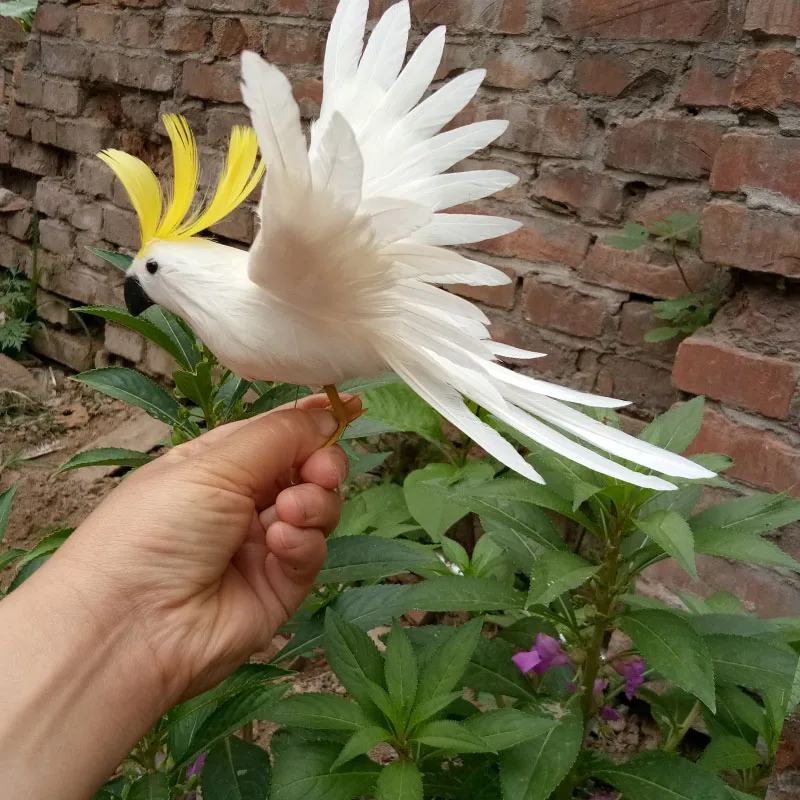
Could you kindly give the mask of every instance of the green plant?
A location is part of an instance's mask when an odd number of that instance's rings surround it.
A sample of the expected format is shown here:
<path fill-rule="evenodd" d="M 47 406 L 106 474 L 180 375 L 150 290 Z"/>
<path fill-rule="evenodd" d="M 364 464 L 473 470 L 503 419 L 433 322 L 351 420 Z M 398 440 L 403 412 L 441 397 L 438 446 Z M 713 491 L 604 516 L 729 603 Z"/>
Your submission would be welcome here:
<path fill-rule="evenodd" d="M 6 0 L 0 4 L 0 16 L 5 17 L 10 17 L 20 24 L 23 29 L 27 32 L 31 32 L 36 9 L 38 4 L 38 0 Z"/>
<path fill-rule="evenodd" d="M 673 299 L 655 302 L 653 307 L 657 317 L 667 322 L 666 326 L 655 328 L 645 333 L 645 341 L 652 343 L 661 342 L 681 336 L 687 336 L 712 322 L 720 306 L 723 296 L 722 286 L 714 282 L 704 291 L 696 291 L 690 283 L 680 257 L 679 245 L 683 245 L 693 250 L 699 250 L 701 240 L 700 215 L 677 212 L 668 216 L 665 220 L 652 223 L 649 228 L 634 222 L 626 223 L 623 234 L 608 236 L 605 243 L 624 252 L 636 250 L 653 240 L 667 246 L 688 293 Z"/>
<path fill-rule="evenodd" d="M 33 261 L 31 279 L 27 278 L 23 271 L 17 268 L 10 269 L 0 274 L 0 353 L 12 355 L 22 350 L 37 323 L 36 315 L 39 280 L 38 252 L 39 244 L 38 218 L 33 219 L 31 245 Z"/>

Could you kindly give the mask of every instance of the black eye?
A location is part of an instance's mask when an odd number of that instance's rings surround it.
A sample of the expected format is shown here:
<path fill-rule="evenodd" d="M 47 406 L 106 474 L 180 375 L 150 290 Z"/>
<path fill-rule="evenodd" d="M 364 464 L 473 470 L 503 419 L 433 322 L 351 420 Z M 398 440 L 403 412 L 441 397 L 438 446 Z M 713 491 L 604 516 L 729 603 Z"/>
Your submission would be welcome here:
<path fill-rule="evenodd" d="M 152 275 L 156 274 L 159 268 L 158 263 L 153 259 L 148 259 L 146 263 L 146 268 L 148 272 Z"/>

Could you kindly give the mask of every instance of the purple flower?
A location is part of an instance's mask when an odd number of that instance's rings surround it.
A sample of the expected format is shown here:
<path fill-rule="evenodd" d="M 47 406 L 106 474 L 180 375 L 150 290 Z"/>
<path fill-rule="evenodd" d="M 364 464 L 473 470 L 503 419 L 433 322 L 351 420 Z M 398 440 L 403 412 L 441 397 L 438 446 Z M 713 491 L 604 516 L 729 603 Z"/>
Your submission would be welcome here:
<path fill-rule="evenodd" d="M 531 650 L 516 654 L 512 658 L 517 667 L 525 674 L 531 671 L 535 671 L 537 675 L 541 676 L 551 667 L 566 665 L 570 664 L 569 656 L 563 650 L 560 643 L 552 637 L 541 633 L 537 635 L 535 646 Z"/>
<path fill-rule="evenodd" d="M 571 681 L 570 681 L 567 686 L 567 691 L 570 693 L 574 693 L 578 691 L 577 686 Z"/>
<path fill-rule="evenodd" d="M 193 775 L 199 775 L 202 769 L 204 764 L 207 757 L 207 753 L 205 753 L 200 755 L 187 771 L 186 776 L 186 780 L 190 779 Z"/>
<path fill-rule="evenodd" d="M 593 694 L 596 698 L 604 692 L 608 685 L 608 681 L 604 679 L 598 678 L 594 681 L 593 690 Z"/>
<path fill-rule="evenodd" d="M 165 761 L 167 757 L 165 753 L 161 752 L 155 754 L 154 761 L 154 766 L 157 771 Z"/>
<path fill-rule="evenodd" d="M 625 678 L 625 694 L 629 701 L 633 699 L 636 695 L 638 687 L 645 683 L 643 675 L 647 668 L 646 662 L 637 656 L 635 659 L 627 661 L 621 665 L 615 665 L 615 670 Z"/>
<path fill-rule="evenodd" d="M 600 711 L 601 718 L 607 721 L 616 721 L 620 719 L 620 715 L 615 709 L 608 706 L 603 706 Z"/>

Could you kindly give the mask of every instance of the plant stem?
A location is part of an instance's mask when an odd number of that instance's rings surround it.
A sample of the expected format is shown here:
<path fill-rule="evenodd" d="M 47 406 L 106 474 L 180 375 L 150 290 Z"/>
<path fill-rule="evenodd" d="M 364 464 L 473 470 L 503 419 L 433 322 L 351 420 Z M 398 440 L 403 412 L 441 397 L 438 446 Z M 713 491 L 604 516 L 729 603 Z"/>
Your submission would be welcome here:
<path fill-rule="evenodd" d="M 662 748 L 663 752 L 674 752 L 698 717 L 702 707 L 700 701 L 697 700 L 679 728 L 674 731 L 669 737 Z"/>
<path fill-rule="evenodd" d="M 690 295 L 695 293 L 692 287 L 688 281 L 686 275 L 678 257 L 677 250 L 677 243 L 673 238 L 672 243 L 672 253 L 674 261 L 678 269 L 682 279 Z"/>

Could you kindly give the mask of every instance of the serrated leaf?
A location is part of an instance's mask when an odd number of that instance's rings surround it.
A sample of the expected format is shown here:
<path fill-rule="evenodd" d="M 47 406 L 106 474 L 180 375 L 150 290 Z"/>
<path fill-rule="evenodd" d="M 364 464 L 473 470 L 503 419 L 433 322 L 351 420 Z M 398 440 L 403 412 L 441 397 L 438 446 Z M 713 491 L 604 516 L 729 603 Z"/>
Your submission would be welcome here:
<path fill-rule="evenodd" d="M 465 723 L 458 722 L 454 720 L 436 720 L 422 724 L 412 735 L 413 740 L 434 748 L 455 753 L 476 753 L 492 751 L 490 746 L 467 728 Z"/>
<path fill-rule="evenodd" d="M 704 490 L 702 485 L 693 482 L 676 490 L 655 493 L 640 509 L 639 516 L 645 518 L 658 511 L 672 511 L 685 518 L 689 516 L 703 497 Z"/>
<path fill-rule="evenodd" d="M 368 392 L 364 395 L 365 418 L 384 423 L 396 431 L 413 432 L 434 443 L 444 442 L 445 438 L 442 432 L 440 416 L 407 385 L 401 382 L 396 382 Z"/>
<path fill-rule="evenodd" d="M 388 372 L 373 378 L 366 379 L 358 378 L 347 381 L 337 386 L 338 393 L 345 393 L 354 395 L 376 390 L 386 386 L 402 382 L 402 379 L 394 373 Z"/>
<path fill-rule="evenodd" d="M 411 514 L 406 504 L 402 488 L 395 484 L 385 484 L 372 487 L 358 494 L 344 505 L 340 522 L 334 533 L 334 538 L 364 534 L 372 530 L 397 525 L 411 521 Z"/>
<path fill-rule="evenodd" d="M 22 557 L 17 567 L 21 569 L 36 560 L 44 556 L 48 556 L 55 552 L 67 539 L 72 534 L 72 529 L 60 529 L 48 535 L 42 539 Z"/>
<path fill-rule="evenodd" d="M 721 614 L 745 614 L 742 605 L 742 601 L 732 593 L 725 591 L 717 591 L 709 595 L 706 599 L 707 605 L 711 608 L 713 612 Z"/>
<path fill-rule="evenodd" d="M 732 535 L 761 534 L 800 520 L 800 499 L 786 495 L 772 495 L 762 494 L 748 496 L 714 505 L 690 518 L 689 522 L 698 539 L 712 532 L 726 533 Z"/>
<path fill-rule="evenodd" d="M 126 796 L 126 800 L 170 800 L 170 792 L 167 777 L 164 773 L 153 772 L 144 775 L 134 781 L 129 790 Z"/>
<path fill-rule="evenodd" d="M 336 770 L 330 771 L 340 751 L 340 746 L 332 743 L 312 742 L 299 747 L 280 748 L 276 753 L 272 776 L 270 800 L 309 800 L 313 798 L 328 800 L 347 800 L 367 794 L 374 785 L 381 767 L 365 757 L 357 757 Z"/>
<path fill-rule="evenodd" d="M 397 760 L 384 767 L 378 778 L 376 789 L 375 800 L 423 800 L 423 777 L 416 765 L 409 761 Z"/>
<path fill-rule="evenodd" d="M 718 772 L 730 770 L 744 770 L 757 766 L 761 761 L 761 756 L 746 740 L 733 736 L 718 736 L 713 738 L 699 760 L 698 765 L 713 772 Z"/>
<path fill-rule="evenodd" d="M 58 473 L 80 468 L 98 466 L 115 466 L 137 468 L 152 461 L 156 457 L 142 452 L 120 448 L 99 448 L 78 453 L 58 467 Z"/>
<path fill-rule="evenodd" d="M 748 562 L 765 566 L 781 567 L 800 573 L 800 564 L 793 558 L 778 547 L 775 543 L 756 534 L 739 533 L 723 530 L 716 530 L 708 529 L 695 534 L 695 546 L 698 553 Z"/>
<path fill-rule="evenodd" d="M 217 743 L 210 751 L 202 769 L 201 782 L 203 800 L 268 800 L 271 766 L 269 755 L 257 745 L 230 736 Z"/>
<path fill-rule="evenodd" d="M 361 587 L 347 590 L 332 604 L 332 608 L 346 621 L 352 623 L 365 630 L 381 625 L 415 607 L 412 595 L 413 586 L 394 585 Z"/>
<path fill-rule="evenodd" d="M 463 684 L 478 691 L 507 696 L 529 701 L 535 699 L 536 695 L 531 685 L 523 676 L 512 660 L 515 650 L 513 646 L 501 640 L 480 638 L 462 679 Z"/>
<path fill-rule="evenodd" d="M 770 620 L 763 620 L 759 618 L 742 614 L 733 614 L 714 613 L 709 606 L 709 611 L 701 615 L 690 617 L 691 626 L 701 635 L 720 634 L 728 634 L 752 637 L 765 637 L 769 639 L 774 639 L 775 627 Z"/>
<path fill-rule="evenodd" d="M 693 532 L 684 518 L 674 511 L 666 511 L 662 510 L 654 513 L 642 519 L 636 519 L 634 522 L 637 528 L 643 532 L 665 552 L 676 560 L 694 580 L 698 579 L 696 565 L 694 539 Z"/>
<path fill-rule="evenodd" d="M 5 536 L 14 496 L 21 485 L 22 481 L 18 481 L 0 494 L 0 542 L 1 544 Z"/>
<path fill-rule="evenodd" d="M 391 732 L 379 726 L 369 725 L 358 730 L 349 738 L 331 767 L 331 770 L 335 770 L 357 756 L 365 754 L 379 744 L 392 738 Z"/>
<path fill-rule="evenodd" d="M 338 695 L 319 692 L 308 692 L 288 696 L 277 703 L 270 712 L 271 720 L 285 726 L 295 726 L 318 730 L 338 730 L 355 731 L 370 724 L 359 706 Z"/>
<path fill-rule="evenodd" d="M 378 420 L 371 419 L 365 416 L 363 416 L 349 424 L 341 436 L 341 440 L 346 441 L 358 439 L 363 439 L 390 433 L 396 433 L 397 429 L 392 426 Z"/>
<path fill-rule="evenodd" d="M 125 274 L 133 261 L 132 257 L 123 253 L 99 249 L 92 247 L 86 247 L 91 252 Z"/>
<path fill-rule="evenodd" d="M 619 618 L 620 630 L 629 635 L 650 666 L 658 670 L 663 676 L 699 699 L 713 711 L 715 707 L 714 673 L 704 639 L 697 634 L 688 621 L 667 611 L 653 610 L 642 610 L 628 613 Z"/>
<path fill-rule="evenodd" d="M 579 556 L 565 551 L 550 551 L 542 555 L 535 561 L 530 574 L 530 587 L 527 599 L 527 606 L 538 605 L 548 605 L 567 591 L 579 588 L 598 571 L 598 567 L 593 566 Z"/>
<path fill-rule="evenodd" d="M 329 541 L 325 563 L 316 580 L 317 585 L 332 584 L 356 581 L 371 581 L 401 573 L 435 568 L 440 564 L 435 555 L 418 552 L 405 545 L 402 541 L 393 541 L 374 536 L 360 535 L 334 538 Z"/>
<path fill-rule="evenodd" d="M 178 317 L 160 306 L 155 305 L 143 312 L 141 317 L 153 324 L 168 336 L 174 343 L 181 355 L 177 360 L 184 368 L 193 369 L 200 363 L 201 356 L 196 345 L 196 337 L 186 323 Z"/>
<path fill-rule="evenodd" d="M 644 337 L 644 341 L 648 343 L 658 343 L 670 340 L 678 337 L 681 333 L 680 329 L 669 327 L 658 327 L 645 332 Z"/>
<path fill-rule="evenodd" d="M 730 734 L 755 743 L 756 739 L 759 734 L 767 738 L 767 725 L 764 708 L 749 694 L 734 686 L 717 686 L 717 709 L 714 719 Z"/>
<path fill-rule="evenodd" d="M 582 481 L 577 483 L 573 487 L 573 511 L 577 511 L 582 504 L 598 493 L 602 491 L 602 488 Z"/>
<path fill-rule="evenodd" d="M 569 772 L 578 757 L 583 740 L 584 729 L 582 719 L 574 714 L 569 714 L 556 721 L 554 725 L 531 740 L 503 752 L 500 757 L 500 773 L 504 800 L 546 800 Z"/>
<path fill-rule="evenodd" d="M 396 620 L 386 641 L 387 648 L 384 655 L 385 665 L 385 684 L 392 702 L 401 718 L 392 721 L 400 727 L 404 726 L 416 698 L 418 686 L 418 673 L 417 660 L 410 641 L 403 628 Z"/>
<path fill-rule="evenodd" d="M 593 775 L 612 785 L 626 797 L 653 800 L 727 800 L 726 786 L 720 779 L 689 761 L 672 754 L 656 751 L 638 754 L 630 760 L 617 765 L 610 764 L 594 771 Z"/>
<path fill-rule="evenodd" d="M 13 564 L 27 553 L 24 549 L 13 548 L 6 551 L 0 552 L 0 571 L 7 568 Z"/>
<path fill-rule="evenodd" d="M 18 571 L 8 588 L 8 593 L 16 589 L 29 578 L 51 558 L 52 553 L 48 553 L 26 562 Z"/>
<path fill-rule="evenodd" d="M 453 703 L 462 697 L 462 691 L 458 691 L 449 693 L 433 696 L 416 704 L 409 719 L 407 726 L 409 730 L 437 715 Z"/>
<path fill-rule="evenodd" d="M 477 714 L 470 718 L 464 723 L 467 728 L 486 742 L 492 750 L 498 752 L 520 744 L 545 733 L 557 723 L 551 718 L 534 716 L 517 709 L 498 709 Z"/>
<path fill-rule="evenodd" d="M 703 638 L 712 660 L 715 674 L 720 683 L 740 686 L 761 691 L 783 690 L 791 686 L 799 658 L 790 648 L 758 638 L 739 636 L 714 634 Z"/>
<path fill-rule="evenodd" d="M 650 443 L 674 453 L 683 453 L 697 436 L 702 425 L 705 401 L 704 397 L 697 397 L 685 403 L 676 406 L 658 417 L 639 433 L 639 438 Z"/>
<path fill-rule="evenodd" d="M 458 611 L 477 612 L 495 610 L 506 610 L 525 607 L 525 599 L 522 593 L 505 584 L 498 581 L 482 578 L 450 576 L 442 576 L 426 580 L 411 587 L 410 600 L 414 608 L 437 612 Z"/>
<path fill-rule="evenodd" d="M 340 444 L 346 451 L 348 456 L 349 466 L 347 481 L 348 483 L 353 481 L 357 478 L 380 467 L 392 453 L 388 452 L 380 452 L 376 453 L 368 452 L 358 452 L 346 449 L 351 446 L 344 443 Z"/>
<path fill-rule="evenodd" d="M 179 404 L 162 388 L 142 374 L 130 369 L 119 367 L 110 367 L 85 372 L 73 377 L 74 380 L 114 398 L 141 408 L 151 416 L 167 424 L 182 426 Z"/>

